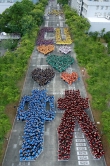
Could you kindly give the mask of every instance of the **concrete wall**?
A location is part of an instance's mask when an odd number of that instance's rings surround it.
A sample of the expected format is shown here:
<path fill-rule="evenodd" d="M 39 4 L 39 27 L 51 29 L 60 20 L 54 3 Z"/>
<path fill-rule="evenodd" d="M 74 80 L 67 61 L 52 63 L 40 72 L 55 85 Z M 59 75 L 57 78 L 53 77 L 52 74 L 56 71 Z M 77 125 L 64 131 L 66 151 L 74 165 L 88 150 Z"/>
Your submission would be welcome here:
<path fill-rule="evenodd" d="M 87 7 L 85 8 L 87 11 L 86 18 L 89 17 L 98 17 L 96 16 L 100 14 L 100 17 L 104 17 L 105 16 L 105 12 L 107 16 L 110 12 L 110 2 L 97 2 L 85 0 L 83 0 L 84 4 L 83 6 L 85 7 L 85 3 Z"/>
<path fill-rule="evenodd" d="M 77 9 L 77 0 L 71 0 L 71 8 L 76 9 Z"/>
<path fill-rule="evenodd" d="M 8 8 L 14 4 L 15 3 L 0 3 L 0 14 L 1 14 Z"/>
<path fill-rule="evenodd" d="M 105 28 L 105 32 L 106 32 L 110 31 L 110 22 L 91 22 L 88 20 L 90 22 L 91 26 L 89 30 L 89 32 L 93 32 L 98 31 L 99 32 L 104 28 Z"/>

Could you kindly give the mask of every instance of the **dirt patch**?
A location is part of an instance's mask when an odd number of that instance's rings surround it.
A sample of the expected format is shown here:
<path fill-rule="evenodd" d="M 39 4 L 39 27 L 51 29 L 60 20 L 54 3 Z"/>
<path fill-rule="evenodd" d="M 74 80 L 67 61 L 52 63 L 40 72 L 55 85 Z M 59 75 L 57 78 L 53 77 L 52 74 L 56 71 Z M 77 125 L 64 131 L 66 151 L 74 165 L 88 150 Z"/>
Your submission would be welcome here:
<path fill-rule="evenodd" d="M 100 110 L 96 110 L 92 109 L 92 113 L 95 121 L 97 125 L 97 127 L 100 133 L 102 141 L 104 152 L 105 150 L 105 158 L 107 166 L 110 166 L 110 144 L 109 144 L 105 135 L 103 135 L 102 131 L 102 127 L 101 123 L 99 124 L 97 124 L 97 122 L 101 122 L 101 111 Z M 87 85 L 86 80 L 87 78 L 88 80 L 89 76 L 85 68 L 81 67 L 80 66 L 80 70 L 82 74 L 82 78 L 86 89 L 87 95 L 88 99 L 89 97 L 90 104 L 91 106 L 92 97 L 87 91 Z"/>

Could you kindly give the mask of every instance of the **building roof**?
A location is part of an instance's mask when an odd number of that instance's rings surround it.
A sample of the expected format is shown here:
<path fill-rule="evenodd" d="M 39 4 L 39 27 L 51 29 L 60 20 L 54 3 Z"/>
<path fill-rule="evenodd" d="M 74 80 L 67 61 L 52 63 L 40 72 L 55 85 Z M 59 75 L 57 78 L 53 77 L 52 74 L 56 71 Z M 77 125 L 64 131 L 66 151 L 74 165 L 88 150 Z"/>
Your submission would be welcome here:
<path fill-rule="evenodd" d="M 87 17 L 88 21 L 93 22 L 97 22 L 101 23 L 105 22 L 106 23 L 110 23 L 110 20 L 104 18 L 92 17 L 88 17 L 88 19 Z"/>

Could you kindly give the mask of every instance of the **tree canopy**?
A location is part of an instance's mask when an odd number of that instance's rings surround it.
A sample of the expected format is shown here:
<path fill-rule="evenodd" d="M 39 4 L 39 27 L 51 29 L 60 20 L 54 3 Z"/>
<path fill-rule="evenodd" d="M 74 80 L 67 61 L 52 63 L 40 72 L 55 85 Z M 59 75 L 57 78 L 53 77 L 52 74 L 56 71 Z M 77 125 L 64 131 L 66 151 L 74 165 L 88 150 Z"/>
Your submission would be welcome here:
<path fill-rule="evenodd" d="M 1 32 L 14 33 L 20 33 L 22 36 L 25 33 L 30 31 L 33 26 L 37 24 L 37 25 L 41 25 L 41 24 L 43 20 L 43 13 L 46 3 L 47 5 L 47 0 L 40 0 L 40 2 L 35 5 L 29 0 L 22 0 L 21 2 L 17 2 L 12 6 L 4 11 L 0 16 L 0 30 Z"/>

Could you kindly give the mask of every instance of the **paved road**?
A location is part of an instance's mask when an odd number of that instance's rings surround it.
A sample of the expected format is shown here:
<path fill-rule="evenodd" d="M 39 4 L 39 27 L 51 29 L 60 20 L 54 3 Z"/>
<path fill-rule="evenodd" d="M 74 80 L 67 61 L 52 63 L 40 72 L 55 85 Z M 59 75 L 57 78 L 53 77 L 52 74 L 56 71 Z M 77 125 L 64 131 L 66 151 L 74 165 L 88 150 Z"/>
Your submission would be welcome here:
<path fill-rule="evenodd" d="M 70 72 L 71 71 L 76 71 L 79 75 L 81 79 L 80 81 L 77 81 L 71 85 L 71 86 L 65 83 L 60 79 L 60 75 L 59 72 L 55 71 L 56 74 L 54 79 L 47 85 L 44 88 L 47 90 L 48 94 L 51 94 L 55 96 L 56 117 L 54 121 L 48 122 L 45 123 L 44 144 L 44 150 L 43 152 L 36 161 L 30 162 L 19 162 L 19 150 L 21 146 L 22 142 L 22 137 L 25 123 L 23 122 L 19 122 L 15 121 L 12 132 L 9 142 L 5 157 L 3 162 L 3 166 L 74 166 L 80 166 L 78 165 L 87 166 L 85 165 L 94 166 L 106 166 L 104 158 L 102 158 L 99 160 L 94 159 L 92 155 L 91 156 L 91 151 L 87 141 L 80 128 L 78 124 L 76 123 L 73 142 L 71 149 L 71 156 L 69 161 L 58 161 L 57 153 L 58 147 L 58 140 L 56 128 L 59 126 L 61 117 L 62 117 L 62 111 L 58 111 L 57 109 L 56 102 L 58 98 L 63 96 L 65 88 L 66 89 L 79 89 L 82 97 L 86 97 L 86 91 L 82 80 L 82 76 L 79 69 L 76 59 L 76 56 L 73 49 L 72 53 L 71 51 L 71 56 L 75 59 L 75 63 L 69 67 L 66 71 Z M 30 61 L 29 69 L 28 70 L 22 93 L 22 97 L 24 95 L 30 95 L 32 89 L 37 89 L 35 88 L 41 89 L 38 84 L 34 82 L 31 78 L 31 71 L 37 67 L 42 67 L 40 68 L 44 69 L 49 66 L 46 62 L 46 57 L 37 51 L 35 46 Z M 46 8 L 45 17 L 45 26 L 51 26 L 55 28 L 55 27 L 60 26 L 62 30 L 62 35 L 63 33 L 63 27 L 66 27 L 64 18 L 62 18 L 58 16 L 46 16 L 52 5 L 53 5 L 53 7 L 57 9 L 58 7 L 56 2 L 55 0 L 50 3 L 50 5 Z M 54 34 L 50 33 L 45 34 L 46 39 L 51 38 L 55 39 L 55 38 Z M 58 51 L 59 46 L 54 45 L 56 46 L 55 51 L 51 54 L 61 55 Z M 90 108 L 86 110 L 92 121 L 93 120 Z M 71 45 L 72 49 L 75 45 Z"/>

